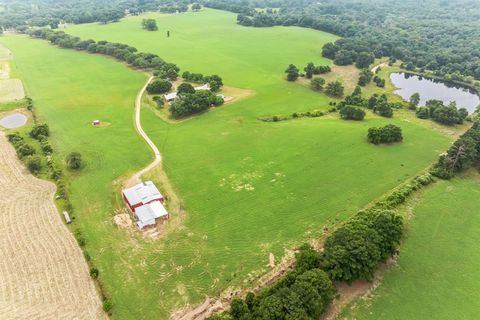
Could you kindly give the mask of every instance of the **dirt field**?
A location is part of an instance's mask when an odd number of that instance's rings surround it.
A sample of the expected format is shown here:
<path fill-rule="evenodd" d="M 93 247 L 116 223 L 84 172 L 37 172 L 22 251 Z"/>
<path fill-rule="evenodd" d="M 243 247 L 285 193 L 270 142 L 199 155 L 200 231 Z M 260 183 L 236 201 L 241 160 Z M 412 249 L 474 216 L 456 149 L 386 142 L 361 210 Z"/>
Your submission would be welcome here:
<path fill-rule="evenodd" d="M 0 80 L 0 102 L 8 102 L 17 100 L 21 99 L 25 97 L 25 94 L 22 82 L 18 79 L 3 79 L 5 80 Z"/>
<path fill-rule="evenodd" d="M 52 200 L 55 188 L 52 183 L 37 179 L 27 173 L 25 169 L 17 159 L 14 150 L 7 141 L 4 133 L 0 132 L 0 195 L 0 260 L 0 319 L 105 319 L 99 296 L 88 273 L 88 268 L 81 251 L 72 235 L 62 222 Z"/>

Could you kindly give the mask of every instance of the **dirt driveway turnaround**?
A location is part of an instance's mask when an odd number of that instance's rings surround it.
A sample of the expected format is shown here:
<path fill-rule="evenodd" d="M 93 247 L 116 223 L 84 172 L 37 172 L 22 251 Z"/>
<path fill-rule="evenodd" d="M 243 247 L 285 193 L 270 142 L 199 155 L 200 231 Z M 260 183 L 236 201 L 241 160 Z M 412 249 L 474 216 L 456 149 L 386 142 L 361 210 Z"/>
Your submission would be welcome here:
<path fill-rule="evenodd" d="M 88 268 L 77 242 L 61 220 L 53 201 L 55 188 L 52 183 L 38 179 L 27 173 L 17 158 L 14 150 L 5 137 L 4 133 L 0 132 L 0 305 L 0 319 L 105 319 L 106 317 L 102 310 L 99 296 L 89 275 Z"/>

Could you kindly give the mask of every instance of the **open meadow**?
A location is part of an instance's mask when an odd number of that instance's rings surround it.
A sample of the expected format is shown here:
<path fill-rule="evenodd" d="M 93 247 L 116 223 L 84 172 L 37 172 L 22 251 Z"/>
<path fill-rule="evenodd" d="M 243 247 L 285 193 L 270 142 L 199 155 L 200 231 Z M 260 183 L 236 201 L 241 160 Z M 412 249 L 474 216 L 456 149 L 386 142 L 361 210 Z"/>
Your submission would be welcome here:
<path fill-rule="evenodd" d="M 457 178 L 451 181 L 439 181 L 425 191 L 421 200 L 413 209 L 413 215 L 407 239 L 401 248 L 397 265 L 387 272 L 380 286 L 374 291 L 373 295 L 365 299 L 360 299 L 345 309 L 344 314 L 338 319 L 440 319 L 476 319 L 480 311 L 480 274 L 478 267 L 480 256 L 478 245 L 480 238 L 480 204 L 478 200 L 480 193 L 480 178 L 477 172 L 469 176 Z"/>
<path fill-rule="evenodd" d="M 55 47 L 44 41 L 11 35 L 1 37 L 0 41 L 12 50 L 18 70 L 27 92 L 35 101 L 38 114 L 52 129 L 51 142 L 63 158 L 69 152 L 78 150 L 84 157 L 87 166 L 79 173 L 69 173 L 71 197 L 75 210 L 74 226 L 83 232 L 88 252 L 113 303 L 113 319 L 165 319 L 173 311 L 186 305 L 199 303 L 208 295 L 216 295 L 231 285 L 246 285 L 268 269 L 268 259 L 270 252 L 279 260 L 285 250 L 322 234 L 322 229 L 344 219 L 402 182 L 425 169 L 453 139 L 410 120 L 380 118 L 369 112 L 364 122 L 341 121 L 335 113 L 322 118 L 266 123 L 255 120 L 260 116 L 318 109 L 328 110 L 329 98 L 302 85 L 285 82 L 283 71 L 290 62 L 302 66 L 311 61 L 317 64 L 331 64 L 319 55 L 322 44 L 336 38 L 326 33 L 294 27 L 246 28 L 236 25 L 234 14 L 212 10 L 205 11 L 178 15 L 148 14 L 158 20 L 159 32 L 146 32 L 139 27 L 143 16 L 124 18 L 119 23 L 70 26 L 64 31 L 85 38 L 122 42 L 147 52 L 152 52 L 186 70 L 220 75 L 227 86 L 255 90 L 255 95 L 179 123 L 164 123 L 149 107 L 142 110 L 142 125 L 162 152 L 164 169 L 183 204 L 185 216 L 180 225 L 158 240 L 145 239 L 137 231 L 120 229 L 111 221 L 115 211 L 123 206 L 118 193 L 121 180 L 148 163 L 153 156 L 133 128 L 133 101 L 147 77 L 109 58 Z M 403 128 L 405 142 L 390 146 L 375 146 L 367 143 L 366 136 L 369 127 L 395 123 Z M 92 128 L 90 123 L 94 118 L 112 123 L 108 127 Z M 172 37 L 166 38 L 166 30 L 170 30 Z"/>

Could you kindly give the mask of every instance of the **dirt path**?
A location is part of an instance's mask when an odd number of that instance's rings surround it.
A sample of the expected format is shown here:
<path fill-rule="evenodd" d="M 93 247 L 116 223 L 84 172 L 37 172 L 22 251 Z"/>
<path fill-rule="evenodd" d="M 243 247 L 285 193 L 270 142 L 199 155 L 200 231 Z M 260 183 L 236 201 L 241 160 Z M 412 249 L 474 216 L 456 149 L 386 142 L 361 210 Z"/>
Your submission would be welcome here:
<path fill-rule="evenodd" d="M 0 319 L 105 319 L 106 317 L 102 310 L 100 298 L 90 277 L 88 268 L 78 244 L 63 222 L 53 202 L 55 187 L 51 182 L 37 179 L 28 173 L 19 161 L 13 148 L 8 142 L 3 132 L 0 132 L 0 195 L 0 258 Z"/>
<path fill-rule="evenodd" d="M 147 143 L 152 150 L 154 154 L 155 159 L 147 166 L 141 170 L 137 172 L 129 179 L 125 182 L 125 186 L 131 186 L 139 182 L 140 182 L 140 177 L 158 165 L 161 161 L 161 155 L 159 150 L 143 129 L 141 125 L 141 100 L 146 88 L 153 78 L 151 75 L 143 87 L 139 92 L 136 98 L 135 103 L 135 127 L 137 131 L 140 135 Z"/>
<path fill-rule="evenodd" d="M 381 63 L 375 66 L 371 69 L 371 73 L 372 72 L 375 74 L 378 68 L 380 68 L 388 66 L 388 63 L 386 62 L 382 63 Z"/>

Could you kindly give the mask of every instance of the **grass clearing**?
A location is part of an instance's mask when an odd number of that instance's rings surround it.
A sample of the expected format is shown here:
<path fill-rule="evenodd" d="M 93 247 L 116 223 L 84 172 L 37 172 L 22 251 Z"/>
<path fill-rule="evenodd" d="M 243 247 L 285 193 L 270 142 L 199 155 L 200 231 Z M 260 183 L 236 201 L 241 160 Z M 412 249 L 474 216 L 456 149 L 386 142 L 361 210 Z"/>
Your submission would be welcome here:
<path fill-rule="evenodd" d="M 52 143 L 63 156 L 72 151 L 79 151 L 84 157 L 87 167 L 80 173 L 71 173 L 71 195 L 77 217 L 76 225 L 81 228 L 87 240 L 86 247 L 115 306 L 113 319 L 166 319 L 172 310 L 202 301 L 206 295 L 215 295 L 232 285 L 248 286 L 268 269 L 269 253 L 278 258 L 288 249 L 321 233 L 322 227 L 340 221 L 429 165 L 450 144 L 451 139 L 426 127 L 399 118 L 385 119 L 369 114 L 364 122 L 341 121 L 336 116 L 275 123 L 262 123 L 256 117 L 317 109 L 328 110 L 329 98 L 302 85 L 285 81 L 283 72 L 290 62 L 302 67 L 311 61 L 318 65 L 330 63 L 319 55 L 322 44 L 337 38 L 326 33 L 293 27 L 247 28 L 236 25 L 234 14 L 214 10 L 174 15 L 151 14 L 124 19 L 120 22 L 106 25 L 92 24 L 67 27 L 65 31 L 83 37 L 127 43 L 143 51 L 155 53 L 189 71 L 222 75 L 226 86 L 256 91 L 253 95 L 188 120 L 172 124 L 162 121 L 153 108 L 142 108 L 142 126 L 162 152 L 164 169 L 172 184 L 166 187 L 181 196 L 177 203 L 187 212 L 158 242 L 146 239 L 136 233 L 117 228 L 112 221 L 113 211 L 123 206 L 118 191 L 120 180 L 149 162 L 152 155 L 133 128 L 133 100 L 146 78 L 109 58 L 52 47 L 46 42 L 19 36 L 7 36 L 0 39 L 12 49 L 27 90 L 34 100 L 39 114 L 52 128 Z M 367 128 L 389 123 L 402 125 L 405 143 L 378 147 L 366 143 Z M 155 17 L 159 28 L 159 32 L 144 32 L 139 23 L 146 17 Z M 107 128 L 93 128 L 88 125 L 94 118 L 111 123 Z M 167 39 L 165 31 L 170 29 L 172 36 Z M 159 174 L 153 180 L 164 181 Z"/>
<path fill-rule="evenodd" d="M 358 300 L 345 309 L 340 319 L 450 319 L 475 319 L 480 309 L 480 273 L 477 268 L 480 261 L 478 246 L 480 239 L 480 204 L 478 200 L 480 193 L 480 177 L 477 172 L 469 175 L 449 181 L 439 181 L 425 191 L 421 200 L 413 209 L 413 216 L 407 238 L 402 246 L 398 264 L 386 273 L 381 284 L 370 297 Z"/>

